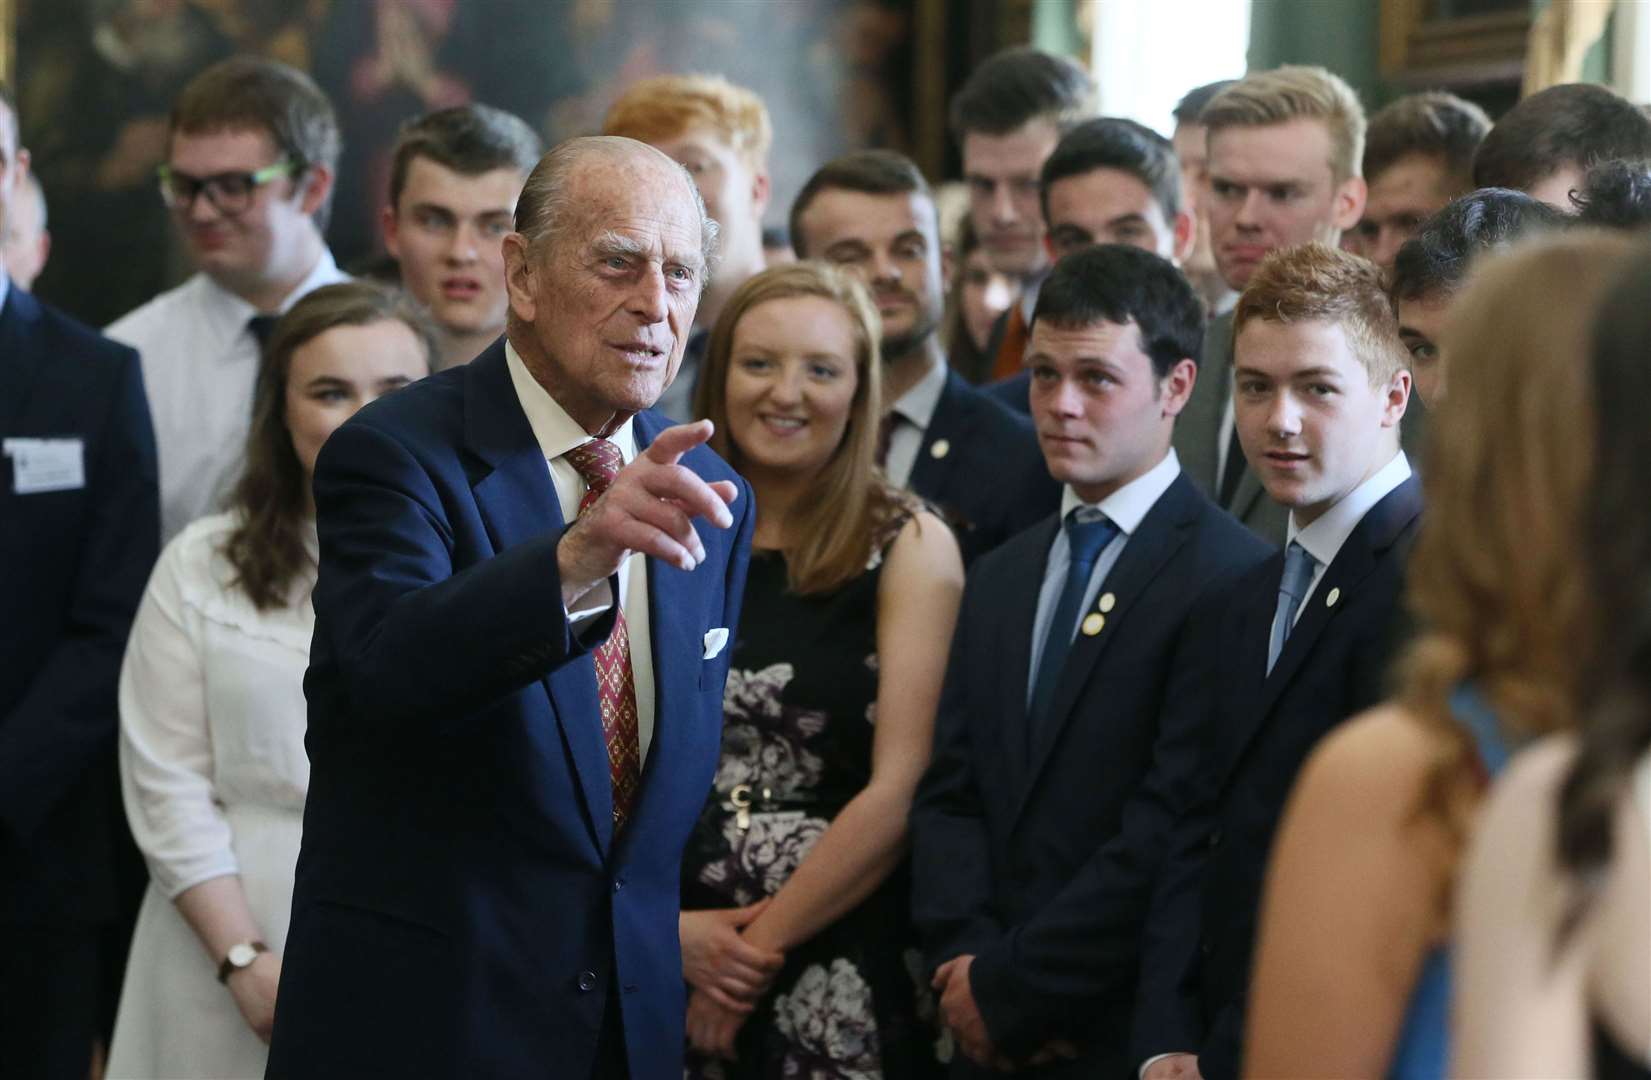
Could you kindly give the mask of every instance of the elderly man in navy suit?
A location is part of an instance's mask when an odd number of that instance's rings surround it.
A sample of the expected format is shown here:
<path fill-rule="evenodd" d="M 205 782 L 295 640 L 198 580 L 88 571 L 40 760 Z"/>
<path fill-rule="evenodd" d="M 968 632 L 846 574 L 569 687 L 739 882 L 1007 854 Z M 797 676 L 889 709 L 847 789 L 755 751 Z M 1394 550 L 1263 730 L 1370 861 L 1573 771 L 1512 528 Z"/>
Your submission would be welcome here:
<path fill-rule="evenodd" d="M 1238 583 L 1225 608 L 1204 621 L 1212 637 L 1200 654 L 1208 700 L 1188 703 L 1203 721 L 1202 755 L 1193 767 L 1164 783 L 1186 793 L 1154 893 L 1143 952 L 1134 1048 L 1145 1077 L 1235 1078 L 1240 1072 L 1240 1040 L 1264 872 L 1275 830 L 1297 772 L 1315 743 L 1340 721 L 1373 705 L 1382 695 L 1408 553 L 1420 523 L 1421 489 L 1398 442 L 1411 384 L 1407 355 L 1377 267 L 1362 258 L 1316 243 L 1276 251 L 1258 266 L 1235 307 L 1235 423 L 1243 453 L 1271 498 L 1290 510 L 1286 548 Z"/>
<path fill-rule="evenodd" d="M 1170 793 L 1149 784 L 1155 758 L 1195 757 L 1196 730 L 1176 730 L 1159 722 L 1175 702 L 1193 691 L 1192 614 L 1267 556 L 1268 547 L 1196 489 L 1180 467 L 1170 437 L 1196 379 L 1204 319 L 1195 292 L 1169 261 L 1133 246 L 1085 248 L 1062 259 L 1043 284 L 1034 311 L 1028 353 L 1031 410 L 1048 470 L 1065 485 L 1060 510 L 979 561 L 970 574 L 937 723 L 937 746 L 912 811 L 914 913 L 941 998 L 942 1015 L 961 1047 L 952 1074 L 983 1077 L 1013 1066 L 1043 1077 L 1118 1076 L 1125 1068 L 1138 940 L 1156 864 L 1175 813 Z"/>
<path fill-rule="evenodd" d="M 469 364 L 435 375 L 360 412 L 323 449 L 314 479 L 320 546 L 316 631 L 308 680 L 312 778 L 269 1068 L 269 1076 L 661 1077 L 681 1075 L 685 994 L 677 934 L 679 857 L 717 765 L 728 634 L 736 624 L 753 516 L 749 488 L 705 446 L 710 423 L 673 427 L 649 409 L 676 372 L 712 260 L 715 230 L 687 172 L 657 150 L 625 138 L 574 139 L 550 151 L 527 179 L 504 250 L 510 307 L 506 336 Z"/>
<path fill-rule="evenodd" d="M 86 1077 L 99 1020 L 99 930 L 119 913 L 115 834 L 116 684 L 127 635 L 158 549 L 160 532 L 155 444 L 137 355 L 39 302 L 0 272 L 0 556 L 5 567 L 0 595 L 0 883 L 0 1074 L 51 1079 Z M 29 154 L 18 145 L 16 117 L 7 89 L 0 84 L 0 232 L 23 189 Z"/>

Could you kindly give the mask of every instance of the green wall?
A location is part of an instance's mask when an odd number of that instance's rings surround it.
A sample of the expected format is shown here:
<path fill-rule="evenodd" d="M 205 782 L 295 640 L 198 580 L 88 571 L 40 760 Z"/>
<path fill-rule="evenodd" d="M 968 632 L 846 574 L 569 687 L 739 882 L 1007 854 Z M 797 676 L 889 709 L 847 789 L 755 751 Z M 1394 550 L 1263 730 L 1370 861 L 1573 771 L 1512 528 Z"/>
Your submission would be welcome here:
<path fill-rule="evenodd" d="M 1252 0 L 1251 34 L 1247 64 L 1253 72 L 1289 63 L 1321 65 L 1343 77 L 1360 95 L 1368 107 L 1387 101 L 1379 74 L 1380 29 L 1380 7 L 1377 0 Z"/>

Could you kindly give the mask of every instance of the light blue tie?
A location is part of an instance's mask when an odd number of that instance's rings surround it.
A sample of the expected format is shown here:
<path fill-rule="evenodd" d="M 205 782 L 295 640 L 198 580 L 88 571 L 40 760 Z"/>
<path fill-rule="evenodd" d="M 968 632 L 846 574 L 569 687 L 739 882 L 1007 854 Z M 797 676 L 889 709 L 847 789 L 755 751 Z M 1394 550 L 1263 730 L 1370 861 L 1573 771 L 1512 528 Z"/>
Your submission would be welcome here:
<path fill-rule="evenodd" d="M 1074 510 L 1066 517 L 1065 528 L 1069 545 L 1070 560 L 1065 582 L 1047 631 L 1035 681 L 1029 718 L 1028 735 L 1033 738 L 1051 706 L 1075 632 L 1080 609 L 1095 565 L 1101 553 L 1120 531 L 1117 525 L 1103 515 L 1089 520 L 1078 520 L 1079 510 Z"/>
<path fill-rule="evenodd" d="M 1292 542 L 1288 545 L 1269 642 L 1267 673 L 1271 673 L 1290 633 L 1297 613 L 1309 587 L 1316 565 L 1314 557 L 1298 543 Z"/>

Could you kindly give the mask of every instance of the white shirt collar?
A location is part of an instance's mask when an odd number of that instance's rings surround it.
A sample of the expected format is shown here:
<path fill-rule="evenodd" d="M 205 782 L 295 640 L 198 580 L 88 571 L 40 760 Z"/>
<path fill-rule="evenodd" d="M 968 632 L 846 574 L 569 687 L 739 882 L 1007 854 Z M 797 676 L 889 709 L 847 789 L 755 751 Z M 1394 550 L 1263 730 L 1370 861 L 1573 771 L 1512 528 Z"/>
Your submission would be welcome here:
<path fill-rule="evenodd" d="M 1322 568 L 1332 563 L 1344 543 L 1366 514 L 1387 495 L 1411 476 L 1412 471 L 1405 453 L 1400 449 L 1387 464 L 1304 528 L 1297 525 L 1295 514 L 1291 512 L 1287 533 L 1287 542 L 1299 542 Z"/>
<path fill-rule="evenodd" d="M 9 293 L 10 285 L 8 275 L 2 270 L 0 270 L 0 311 L 3 311 Z"/>
<path fill-rule="evenodd" d="M 507 367 L 514 390 L 537 441 L 547 461 L 555 461 L 571 450 L 592 440 L 592 436 L 582 428 L 530 373 L 520 355 L 507 338 L 505 345 Z M 629 463 L 635 456 L 633 419 L 628 419 L 608 439 L 619 448 L 624 463 Z"/>
<path fill-rule="evenodd" d="M 1176 452 L 1172 447 L 1159 462 L 1145 473 L 1121 487 L 1096 504 L 1085 503 L 1069 484 L 1064 487 L 1061 508 L 1061 521 L 1065 521 L 1072 510 L 1086 506 L 1103 512 L 1125 535 L 1132 535 L 1146 515 L 1181 472 Z"/>
<path fill-rule="evenodd" d="M 891 410 L 924 431 L 928 428 L 946 384 L 948 368 L 944 361 L 936 360 L 921 378 L 892 404 Z"/>
<path fill-rule="evenodd" d="M 197 272 L 194 285 L 203 315 L 217 334 L 227 341 L 248 330 L 249 321 L 260 312 L 251 303 L 223 286 L 203 272 Z M 347 279 L 338 269 L 331 251 L 323 246 L 319 258 L 308 274 L 282 300 L 273 314 L 283 314 L 300 298 L 317 288 Z"/>
<path fill-rule="evenodd" d="M 1030 328 L 1040 288 L 1050 271 L 1047 269 L 1026 280 L 1018 297 L 1018 301 L 1023 322 Z"/>

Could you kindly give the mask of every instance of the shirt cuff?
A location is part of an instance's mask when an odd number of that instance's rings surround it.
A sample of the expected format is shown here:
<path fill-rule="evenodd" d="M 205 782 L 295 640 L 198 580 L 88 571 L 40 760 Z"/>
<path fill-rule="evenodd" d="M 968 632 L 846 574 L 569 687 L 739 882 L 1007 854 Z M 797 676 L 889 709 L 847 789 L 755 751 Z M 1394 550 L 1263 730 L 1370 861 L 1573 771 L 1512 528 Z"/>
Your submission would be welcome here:
<path fill-rule="evenodd" d="M 1138 1070 L 1138 1080 L 1144 1080 L 1147 1070 L 1159 1061 L 1169 1057 L 1176 1056 L 1181 1053 L 1191 1053 L 1187 1052 L 1178 1051 L 1158 1054 L 1148 1058 L 1141 1065 Z"/>
<path fill-rule="evenodd" d="M 571 631 L 576 636 L 604 614 L 613 606 L 613 591 L 610 583 L 611 579 L 603 579 L 579 598 L 573 607 L 564 606 Z"/>

